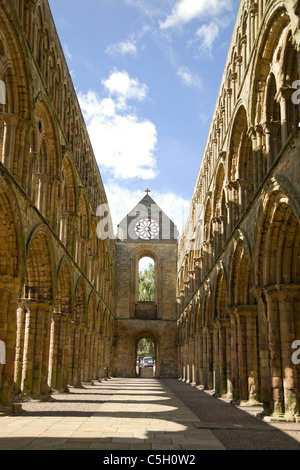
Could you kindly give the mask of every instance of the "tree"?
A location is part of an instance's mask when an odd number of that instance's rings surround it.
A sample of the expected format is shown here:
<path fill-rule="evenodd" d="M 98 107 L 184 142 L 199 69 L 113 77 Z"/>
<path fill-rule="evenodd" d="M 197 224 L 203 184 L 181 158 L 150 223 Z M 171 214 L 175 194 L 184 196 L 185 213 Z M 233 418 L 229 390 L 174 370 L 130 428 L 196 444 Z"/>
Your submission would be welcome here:
<path fill-rule="evenodd" d="M 152 301 L 152 303 L 155 299 L 155 274 L 154 265 L 153 265 L 149 263 L 148 268 L 143 271 L 139 271 L 139 301 Z"/>
<path fill-rule="evenodd" d="M 154 345 L 149 338 L 143 338 L 138 344 L 137 356 L 144 358 L 142 357 L 153 357 L 154 359 L 155 353 L 155 349 Z"/>

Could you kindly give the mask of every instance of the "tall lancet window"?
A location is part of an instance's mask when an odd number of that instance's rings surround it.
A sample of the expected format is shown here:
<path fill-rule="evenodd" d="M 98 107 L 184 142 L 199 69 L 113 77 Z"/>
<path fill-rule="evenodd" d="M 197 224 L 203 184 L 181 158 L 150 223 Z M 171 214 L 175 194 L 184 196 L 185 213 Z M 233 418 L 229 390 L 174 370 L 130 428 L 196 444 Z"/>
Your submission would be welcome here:
<path fill-rule="evenodd" d="M 155 302 L 155 264 L 153 259 L 148 257 L 142 257 L 139 262 L 139 278 L 138 301 L 141 302 Z"/>

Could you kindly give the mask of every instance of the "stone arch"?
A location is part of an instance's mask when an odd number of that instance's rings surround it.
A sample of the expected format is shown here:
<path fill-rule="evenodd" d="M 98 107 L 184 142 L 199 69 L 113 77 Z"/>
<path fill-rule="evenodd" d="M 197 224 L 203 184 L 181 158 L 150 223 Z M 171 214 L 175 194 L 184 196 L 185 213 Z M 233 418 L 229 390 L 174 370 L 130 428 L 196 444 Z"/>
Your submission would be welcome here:
<path fill-rule="evenodd" d="M 99 275 L 97 267 L 99 262 L 99 244 L 97 234 L 97 225 L 95 220 L 93 220 L 91 224 L 91 234 L 88 246 L 89 255 L 88 272 L 88 277 L 93 286 L 97 289 L 97 280 Z"/>
<path fill-rule="evenodd" d="M 220 252 L 223 246 L 225 245 L 227 236 L 227 198 L 225 186 L 225 170 L 223 162 L 220 162 L 216 175 L 215 183 L 214 188 L 213 217 L 215 228 L 214 233 L 215 231 L 214 241 L 215 239 L 215 251 L 217 255 Z"/>
<path fill-rule="evenodd" d="M 266 195 L 263 203 L 258 221 L 258 228 L 256 246 L 256 281 L 259 286 L 278 284 L 299 284 L 300 280 L 300 267 L 297 252 L 299 241 L 299 209 L 289 194 L 285 191 L 283 192 L 280 186 L 274 182 L 270 190 Z"/>
<path fill-rule="evenodd" d="M 229 290 L 229 299 L 231 319 L 232 348 L 231 352 L 232 362 L 232 380 L 233 396 L 235 400 L 242 401 L 257 402 L 258 398 L 260 383 L 260 368 L 258 347 L 259 343 L 258 330 L 258 312 L 256 300 L 253 291 L 253 262 L 244 236 L 240 233 L 234 245 L 233 253 L 230 261 L 229 278 L 230 289 Z"/>
<path fill-rule="evenodd" d="M 77 204 L 77 197 L 78 197 L 73 166 L 69 157 L 65 156 L 63 160 L 61 178 L 62 176 L 62 182 L 60 188 L 60 215 L 59 238 L 67 249 L 72 253 L 74 232 L 73 226 Z"/>
<path fill-rule="evenodd" d="M 0 277 L 5 275 L 17 278 L 24 273 L 24 266 L 23 262 L 25 250 L 23 231 L 19 207 L 15 195 L 2 171 L 0 173 L 0 254 Z"/>
<path fill-rule="evenodd" d="M 20 183 L 23 169 L 25 131 L 26 123 L 30 116 L 30 110 L 31 90 L 28 84 L 28 79 L 29 73 L 27 67 L 24 65 L 28 63 L 27 56 L 27 52 L 23 47 L 22 42 L 13 29 L 9 13 L 6 13 L 6 6 L 2 6 L 0 14 L 1 31 L 0 36 L 1 49 L 0 60 L 0 79 L 4 85 L 4 102 L 0 104 L 0 160 L 9 170 Z"/>
<path fill-rule="evenodd" d="M 231 368 L 231 329 L 230 318 L 228 308 L 227 279 L 225 270 L 221 263 L 218 270 L 214 292 L 214 333 L 213 356 L 214 360 L 213 364 L 214 370 L 214 387 L 216 396 L 226 396 L 227 398 L 232 397 Z"/>
<path fill-rule="evenodd" d="M 58 198 L 59 186 L 59 177 L 61 169 L 60 152 L 58 142 L 57 130 L 52 117 L 50 108 L 46 100 L 41 94 L 35 112 L 35 136 L 34 141 L 35 147 L 31 150 L 37 153 L 33 168 L 33 174 L 30 175 L 34 182 L 34 198 L 35 204 L 45 218 L 56 231 L 57 206 L 55 202 Z"/>
<path fill-rule="evenodd" d="M 24 266 L 23 262 L 25 250 L 22 226 L 19 208 L 15 195 L 9 183 L 1 169 L 0 174 L 0 314 L 1 322 L 0 339 L 5 345 L 6 364 L 0 364 L 0 403 L 10 403 L 14 378 L 16 335 L 17 328 L 16 313 L 18 306 L 18 301 L 20 297 L 21 279 L 24 275 Z"/>
<path fill-rule="evenodd" d="M 56 297 L 58 312 L 67 315 L 71 315 L 73 319 L 73 310 L 74 304 L 73 291 L 71 271 L 71 267 L 69 261 L 64 257 L 61 261 L 59 266 L 57 278 L 57 282 Z"/>
<path fill-rule="evenodd" d="M 253 82 L 250 89 L 251 103 L 251 120 L 255 125 L 259 125 L 257 137 L 258 141 L 258 151 L 262 152 L 263 164 L 259 170 L 258 178 L 260 182 L 271 166 L 291 132 L 297 129 L 297 120 L 296 111 L 291 98 L 293 91 L 291 87 L 294 80 L 298 79 L 297 69 L 298 65 L 296 48 L 292 45 L 291 37 L 292 31 L 291 20 L 285 8 L 281 5 L 277 5 L 268 11 L 263 32 L 257 45 L 257 53 L 254 64 L 253 73 L 256 78 Z"/>
<path fill-rule="evenodd" d="M 214 385 L 213 376 L 213 352 L 213 340 L 212 317 L 212 300 L 210 284 L 206 283 L 201 303 L 201 309 L 203 340 L 203 384 L 205 389 L 212 389 Z"/>
<path fill-rule="evenodd" d="M 54 297 L 55 267 L 54 263 L 53 248 L 48 230 L 46 226 L 41 225 L 35 229 L 29 238 L 27 244 L 26 274 L 25 285 L 25 297 L 31 300 L 52 301 Z"/>
<path fill-rule="evenodd" d="M 143 245 L 137 247 L 131 254 L 130 258 L 131 260 L 131 284 L 133 287 L 130 299 L 131 311 L 135 312 L 138 299 L 139 272 L 138 274 L 139 261 L 144 257 L 148 257 L 153 259 L 155 266 L 155 284 L 156 288 L 155 293 L 155 299 L 156 311 L 158 319 L 162 311 L 163 294 L 162 291 L 162 257 L 160 251 L 156 247 L 147 245 Z"/>
<path fill-rule="evenodd" d="M 136 354 L 135 352 L 135 364 L 137 361 L 137 351 L 138 345 L 141 340 L 145 338 L 150 340 L 154 346 L 155 353 L 154 357 L 155 363 L 155 368 L 153 371 L 153 375 L 151 376 L 155 376 L 157 372 L 159 373 L 160 357 L 159 338 L 155 331 L 145 329 L 141 331 L 140 331 L 136 334 L 134 340 Z M 156 371 L 156 367 L 158 367 L 158 371 Z"/>
<path fill-rule="evenodd" d="M 87 200 L 84 194 L 82 193 L 79 198 L 78 215 L 78 225 L 76 241 L 76 261 L 80 268 L 85 272 L 86 270 L 87 244 L 90 232 L 90 218 L 88 205 Z"/>
<path fill-rule="evenodd" d="M 247 114 L 245 107 L 242 104 L 238 109 L 233 120 L 229 147 L 228 158 L 227 178 L 229 183 L 230 197 L 230 204 L 229 202 L 231 229 L 233 228 L 248 205 L 254 193 L 254 181 L 252 143 L 247 132 L 249 128 Z"/>
<path fill-rule="evenodd" d="M 269 366 L 268 373 L 271 378 L 270 382 L 271 394 L 264 397 L 268 405 L 270 412 L 276 415 L 286 415 L 289 419 L 299 412 L 299 400 L 297 392 L 297 388 L 299 381 L 299 371 L 292 361 L 292 353 L 291 346 L 300 334 L 299 312 L 300 304 L 300 236 L 299 218 L 293 208 L 295 203 L 278 185 L 274 184 L 269 190 L 262 205 L 262 210 L 258 226 L 260 230 L 256 242 L 256 274 L 260 292 L 265 304 L 267 322 L 265 332 L 269 348 Z"/>
<path fill-rule="evenodd" d="M 27 244 L 27 251 L 26 268 L 24 292 L 24 301 L 26 305 L 26 312 L 23 365 L 21 388 L 21 392 L 27 394 L 35 396 L 48 396 L 50 392 L 48 384 L 49 359 L 50 347 L 50 334 L 51 316 L 55 295 L 56 268 L 55 266 L 52 242 L 48 228 L 43 225 L 39 225 L 33 232 L 29 238 Z"/>
<path fill-rule="evenodd" d="M 95 331 L 97 320 L 96 300 L 95 295 L 93 291 L 91 291 L 88 301 L 88 307 L 87 312 L 86 325 L 89 330 L 91 330 Z"/>
<path fill-rule="evenodd" d="M 56 306 L 51 319 L 50 348 L 48 383 L 50 388 L 55 390 L 66 391 L 69 383 L 70 362 L 72 349 L 71 321 L 73 320 L 73 306 L 74 304 L 71 271 L 70 265 L 67 258 L 63 257 L 59 266 L 57 278 L 57 285 Z"/>
<path fill-rule="evenodd" d="M 85 325 L 84 323 L 87 309 L 86 302 L 86 290 L 84 278 L 80 277 L 77 281 L 75 291 L 74 317 L 75 322 L 72 335 L 72 342 L 73 346 L 72 357 L 72 383 L 76 386 L 81 386 L 81 382 L 83 381 L 84 373 L 85 344 L 85 333 L 84 329 Z"/>
<path fill-rule="evenodd" d="M 75 321 L 79 324 L 83 324 L 85 319 L 86 313 L 86 292 L 85 285 L 83 277 L 80 277 L 77 281 L 75 291 Z"/>

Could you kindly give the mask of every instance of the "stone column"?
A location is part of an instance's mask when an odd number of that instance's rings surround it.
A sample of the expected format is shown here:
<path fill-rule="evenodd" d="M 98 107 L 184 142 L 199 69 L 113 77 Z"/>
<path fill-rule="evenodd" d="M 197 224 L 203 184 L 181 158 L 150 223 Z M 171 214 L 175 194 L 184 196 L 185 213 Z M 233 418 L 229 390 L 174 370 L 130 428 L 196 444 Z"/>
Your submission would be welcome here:
<path fill-rule="evenodd" d="M 230 354 L 229 357 L 229 361 L 227 355 L 228 349 L 230 353 L 230 342 L 228 342 L 228 337 L 227 330 L 228 328 L 230 333 L 230 321 L 225 319 L 219 319 L 220 326 L 219 331 L 219 374 L 220 378 L 219 381 L 220 385 L 219 388 L 219 392 L 221 396 L 227 396 L 229 391 L 228 388 L 228 376 L 229 371 L 228 370 L 228 363 L 230 360 Z"/>
<path fill-rule="evenodd" d="M 270 365 L 270 356 L 268 336 L 269 336 L 268 329 L 267 306 L 267 301 L 262 288 L 255 288 L 250 292 L 256 297 L 258 305 L 258 316 L 259 338 L 259 342 L 258 346 L 259 350 L 260 378 L 259 401 L 262 401 L 264 410 L 264 414 L 269 415 L 273 412 L 273 405 Z"/>
<path fill-rule="evenodd" d="M 22 304 L 20 304 L 17 310 L 17 326 L 16 349 L 15 360 L 14 381 L 15 387 L 14 394 L 16 395 L 20 394 L 21 388 L 22 365 L 23 359 L 24 342 L 25 326 L 25 317 L 26 307 Z"/>
<path fill-rule="evenodd" d="M 66 361 L 66 352 L 67 347 L 66 342 L 66 336 L 67 314 L 61 314 L 59 321 L 59 336 L 58 340 L 57 363 L 57 368 L 56 387 L 61 391 L 66 391 L 66 384 L 64 384 L 64 380 Z"/>
<path fill-rule="evenodd" d="M 239 392 L 239 380 L 238 369 L 239 371 L 238 362 L 238 341 L 237 324 L 237 320 L 233 308 L 228 309 L 230 313 L 231 331 L 231 349 L 230 353 L 231 359 L 231 376 L 232 392 L 232 396 L 233 400 L 237 401 L 240 397 Z"/>
<path fill-rule="evenodd" d="M 256 404 L 258 401 L 258 360 L 257 337 L 257 305 L 241 305 L 234 308 L 235 313 L 237 320 L 238 342 L 237 346 L 238 356 L 238 368 L 239 390 L 239 399 L 248 403 L 246 404 Z"/>
<path fill-rule="evenodd" d="M 232 375 L 231 366 L 232 361 L 231 356 L 231 339 L 232 335 L 231 330 L 231 325 L 230 318 L 226 319 L 226 320 L 224 325 L 226 329 L 225 328 L 226 344 L 226 370 L 227 386 L 227 390 L 226 397 L 232 399 L 233 397 Z"/>
<path fill-rule="evenodd" d="M 268 312 L 270 341 L 269 345 L 270 349 L 271 358 L 274 358 L 271 365 L 271 369 L 273 388 L 274 412 L 275 415 L 284 413 L 288 420 L 293 419 L 299 411 L 299 402 L 297 394 L 298 380 L 298 375 L 296 365 L 292 363 L 292 343 L 297 339 L 295 327 L 295 316 L 294 305 L 297 299 L 299 300 L 299 287 L 292 285 L 276 285 L 265 290 L 268 301 Z"/>
<path fill-rule="evenodd" d="M 278 92 L 276 98 L 275 96 L 276 101 L 280 103 L 281 119 L 281 126 L 282 144 L 284 145 L 287 140 L 289 136 L 289 124 L 291 120 L 291 116 L 289 116 L 289 110 L 290 106 L 289 105 L 292 101 L 292 95 L 295 90 L 289 87 L 281 87 Z"/>
<path fill-rule="evenodd" d="M 50 312 L 53 308 L 50 303 L 35 301 L 28 301 L 28 309 L 26 313 L 24 346 L 23 367 L 21 386 L 21 392 L 27 395 L 32 395 L 33 397 L 48 396 L 50 391 L 47 383 L 48 379 L 49 360 L 50 340 Z"/>
<path fill-rule="evenodd" d="M 49 365 L 48 384 L 51 389 L 55 389 L 57 385 L 57 354 L 58 348 L 59 326 L 59 315 L 54 311 L 51 316 L 50 333 L 50 337 L 49 360 Z"/>
<path fill-rule="evenodd" d="M 91 331 L 87 330 L 85 334 L 85 346 L 84 373 L 84 381 L 89 381 L 89 366 L 90 358 L 91 338 Z"/>
<path fill-rule="evenodd" d="M 7 113 L 3 113 L 1 116 L 5 123 L 4 131 L 3 144 L 3 153 L 2 157 L 3 163 L 10 172 L 13 173 L 13 167 L 14 165 L 13 158 L 15 154 L 16 136 L 16 129 L 19 122 L 19 116 Z"/>
<path fill-rule="evenodd" d="M 272 404 L 273 414 L 277 416 L 284 416 L 283 391 L 283 383 L 281 359 L 280 327 L 279 315 L 277 297 L 278 294 L 276 290 L 268 290 L 264 289 L 267 301 L 268 336 L 268 341 L 271 379 L 272 399 Z"/>
<path fill-rule="evenodd" d="M 199 383 L 199 348 L 199 334 L 197 333 L 196 332 L 194 341 L 195 345 L 195 364 L 194 381 L 196 386 L 199 385 L 200 381 Z"/>
<path fill-rule="evenodd" d="M 198 348 L 199 368 L 199 384 L 202 386 L 204 386 L 204 369 L 203 365 L 204 357 L 203 338 L 203 333 L 202 328 L 201 328 L 198 335 Z"/>
<path fill-rule="evenodd" d="M 81 385 L 81 381 L 82 351 L 81 337 L 82 333 L 80 324 L 76 322 L 74 322 L 73 327 L 73 355 L 72 380 L 72 384 L 76 387 L 80 387 Z"/>
<path fill-rule="evenodd" d="M 11 407 L 12 405 L 11 399 L 12 395 L 14 380 L 15 353 L 16 345 L 16 313 L 18 306 L 18 299 L 20 284 L 20 279 L 9 276 L 1 275 L 0 296 L 0 340 L 5 342 L 6 364 L 0 365 L 0 405 Z"/>

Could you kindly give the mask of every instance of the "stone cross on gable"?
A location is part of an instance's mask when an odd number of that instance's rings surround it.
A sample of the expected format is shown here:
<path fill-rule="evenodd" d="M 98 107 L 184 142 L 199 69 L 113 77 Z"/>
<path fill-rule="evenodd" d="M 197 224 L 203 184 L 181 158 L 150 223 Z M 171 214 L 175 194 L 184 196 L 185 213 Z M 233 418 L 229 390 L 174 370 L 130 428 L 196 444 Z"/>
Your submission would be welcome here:
<path fill-rule="evenodd" d="M 145 192 L 147 193 L 148 196 L 149 194 L 151 191 L 148 189 L 147 188 Z"/>

